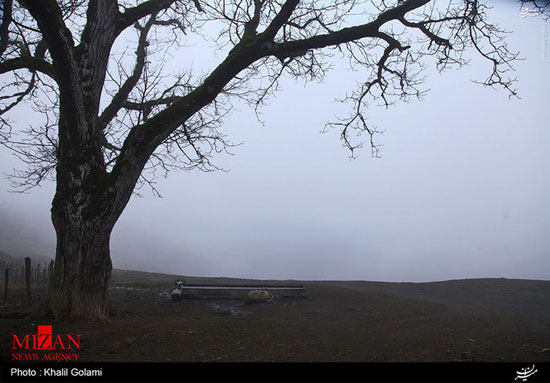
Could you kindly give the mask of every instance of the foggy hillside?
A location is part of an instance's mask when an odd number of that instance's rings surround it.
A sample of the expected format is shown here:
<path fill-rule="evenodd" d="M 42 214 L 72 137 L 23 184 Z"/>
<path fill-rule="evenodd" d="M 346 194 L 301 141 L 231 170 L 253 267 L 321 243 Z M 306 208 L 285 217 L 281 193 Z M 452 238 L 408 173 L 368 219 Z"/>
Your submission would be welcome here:
<path fill-rule="evenodd" d="M 146 232 L 142 229 L 125 225 L 118 225 L 115 229 L 111 241 L 111 254 L 114 268 L 155 272 L 171 272 L 184 273 L 188 275 L 204 275 L 207 271 L 206 264 L 196 257 L 192 257 L 183 250 L 179 249 L 177 245 L 150 232 Z M 21 261 L 25 257 L 31 257 L 35 262 L 46 263 L 55 258 L 55 233 L 47 215 L 40 214 L 32 209 L 23 209 L 15 210 L 4 205 L 0 207 L 0 261 L 16 262 Z M 183 270 L 174 270 L 174 264 L 184 265 Z M 157 261 L 160 255 L 162 262 Z M 43 209 L 46 213 L 48 209 Z"/>
<path fill-rule="evenodd" d="M 14 260 L 15 259 L 11 256 L 1 251 L 0 252 L 0 262 L 7 262 L 12 263 Z"/>
<path fill-rule="evenodd" d="M 16 211 L 10 209 L 3 206 L 0 209 L 0 261 L 17 262 L 18 258 L 30 257 L 37 262 L 42 263 L 46 263 L 53 259 L 55 252 L 55 240 L 52 229 L 45 227 L 33 217 L 32 219 L 32 212 Z"/>
<path fill-rule="evenodd" d="M 208 275 L 208 263 L 179 244 L 174 240 L 162 237 L 157 233 L 150 231 L 145 231 L 141 228 L 119 223 L 114 229 L 111 238 L 111 255 L 114 268 L 143 271 L 171 273 L 187 275 Z"/>

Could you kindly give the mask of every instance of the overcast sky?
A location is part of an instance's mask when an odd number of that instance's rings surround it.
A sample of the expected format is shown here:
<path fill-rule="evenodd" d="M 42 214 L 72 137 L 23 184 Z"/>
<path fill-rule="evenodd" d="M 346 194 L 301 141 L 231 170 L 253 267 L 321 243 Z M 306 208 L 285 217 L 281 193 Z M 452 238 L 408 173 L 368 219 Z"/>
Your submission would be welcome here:
<path fill-rule="evenodd" d="M 519 50 L 524 60 L 516 63 L 520 99 L 509 99 L 505 91 L 485 88 L 469 80 L 484 80 L 490 69 L 487 64 L 473 59 L 471 66 L 441 74 L 429 68 L 425 87 L 431 90 L 422 102 L 400 103 L 388 109 L 370 108 L 371 122 L 386 132 L 376 140 L 383 145 L 380 159 L 372 158 L 367 147 L 352 161 L 334 132 L 319 134 L 327 120 L 343 109 L 333 100 L 351 90 L 357 75 L 340 67 L 330 72 L 323 84 L 303 84 L 285 80 L 282 89 L 263 110 L 264 127 L 258 123 L 253 112 L 242 106 L 225 120 L 224 131 L 232 141 L 244 144 L 232 150 L 234 156 L 220 155 L 214 161 L 229 172 L 171 174 L 167 179 L 158 179 L 157 187 L 164 198 L 156 198 L 143 188 L 143 198 L 133 197 L 111 236 L 114 267 L 167 272 L 176 274 L 284 279 L 352 279 L 390 281 L 430 281 L 463 278 L 492 277 L 550 279 L 550 107 L 550 25 L 540 17 L 521 17 L 518 4 L 498 7 L 490 14 L 512 33 L 507 37 L 511 50 Z M 55 237 L 48 215 L 55 186 L 49 182 L 27 194 L 11 194 L 8 180 L 0 179 L 0 207 L 20 212 L 32 227 Z M 9 152 L 0 149 L 0 172 L 9 173 L 18 163 Z"/>

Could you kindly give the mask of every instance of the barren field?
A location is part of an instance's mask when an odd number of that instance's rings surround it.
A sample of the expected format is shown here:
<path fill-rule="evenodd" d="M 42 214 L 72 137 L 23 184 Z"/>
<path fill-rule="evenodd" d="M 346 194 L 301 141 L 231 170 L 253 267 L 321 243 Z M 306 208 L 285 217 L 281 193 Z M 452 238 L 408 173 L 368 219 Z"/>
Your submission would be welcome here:
<path fill-rule="evenodd" d="M 112 362 L 411 362 L 468 362 L 472 361 L 517 362 L 550 362 L 550 281 L 495 279 L 479 279 L 426 283 L 397 283 L 337 281 L 302 282 L 296 281 L 249 281 L 221 278 L 198 278 L 115 270 L 111 286 L 112 314 L 110 323 L 80 321 L 68 323 L 42 323 L 28 315 L 44 296 L 39 287 L 33 289 L 33 305 L 20 305 L 24 301 L 22 285 L 12 290 L 8 302 L 0 309 L 1 359 L 9 362 L 11 355 L 11 334 L 34 334 L 37 324 L 53 324 L 55 333 L 82 334 L 79 361 Z M 293 298 L 275 298 L 269 303 L 245 305 L 241 300 L 187 300 L 173 302 L 165 295 L 178 277 L 190 283 L 240 284 L 244 283 L 301 284 L 306 288 L 305 296 Z"/>

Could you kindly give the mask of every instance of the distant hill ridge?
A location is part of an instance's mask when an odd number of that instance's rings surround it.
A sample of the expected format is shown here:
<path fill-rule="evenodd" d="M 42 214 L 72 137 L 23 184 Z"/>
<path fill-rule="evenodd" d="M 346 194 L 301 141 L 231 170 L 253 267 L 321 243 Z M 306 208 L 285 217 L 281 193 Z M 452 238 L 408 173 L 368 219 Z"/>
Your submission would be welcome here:
<path fill-rule="evenodd" d="M 4 263 L 17 264 L 23 264 L 26 257 L 30 257 L 34 265 L 39 264 L 45 265 L 49 263 L 54 258 L 42 255 L 26 253 L 20 253 L 16 255 L 11 255 L 4 251 L 0 251 L 0 264 Z"/>
<path fill-rule="evenodd" d="M 51 228 L 45 228 L 40 218 L 34 216 L 33 212 L 23 211 L 15 211 L 6 206 L 0 206 L 0 262 L 17 263 L 22 263 L 25 257 L 30 257 L 34 264 L 47 264 L 52 260 L 55 254 L 55 246 L 54 237 L 47 231 Z"/>
<path fill-rule="evenodd" d="M 10 262 L 10 263 L 14 261 L 14 258 L 6 253 L 1 251 L 0 252 L 0 262 Z"/>

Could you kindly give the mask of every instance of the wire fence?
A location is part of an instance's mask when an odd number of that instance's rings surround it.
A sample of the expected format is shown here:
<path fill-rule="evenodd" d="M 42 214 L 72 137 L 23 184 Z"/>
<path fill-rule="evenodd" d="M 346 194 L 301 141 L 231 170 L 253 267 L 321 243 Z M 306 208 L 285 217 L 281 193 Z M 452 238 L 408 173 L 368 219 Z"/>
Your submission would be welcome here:
<path fill-rule="evenodd" d="M 33 264 L 31 257 L 26 257 L 23 262 L 0 262 L 0 268 L 2 276 L 3 296 L 2 294 L 4 304 L 7 302 L 10 290 L 10 285 L 17 285 L 23 283 L 25 284 L 26 296 L 27 303 L 31 303 L 32 288 L 39 285 L 43 286 L 48 284 L 51 276 L 54 264 L 53 260 L 48 263 L 40 264 Z"/>

